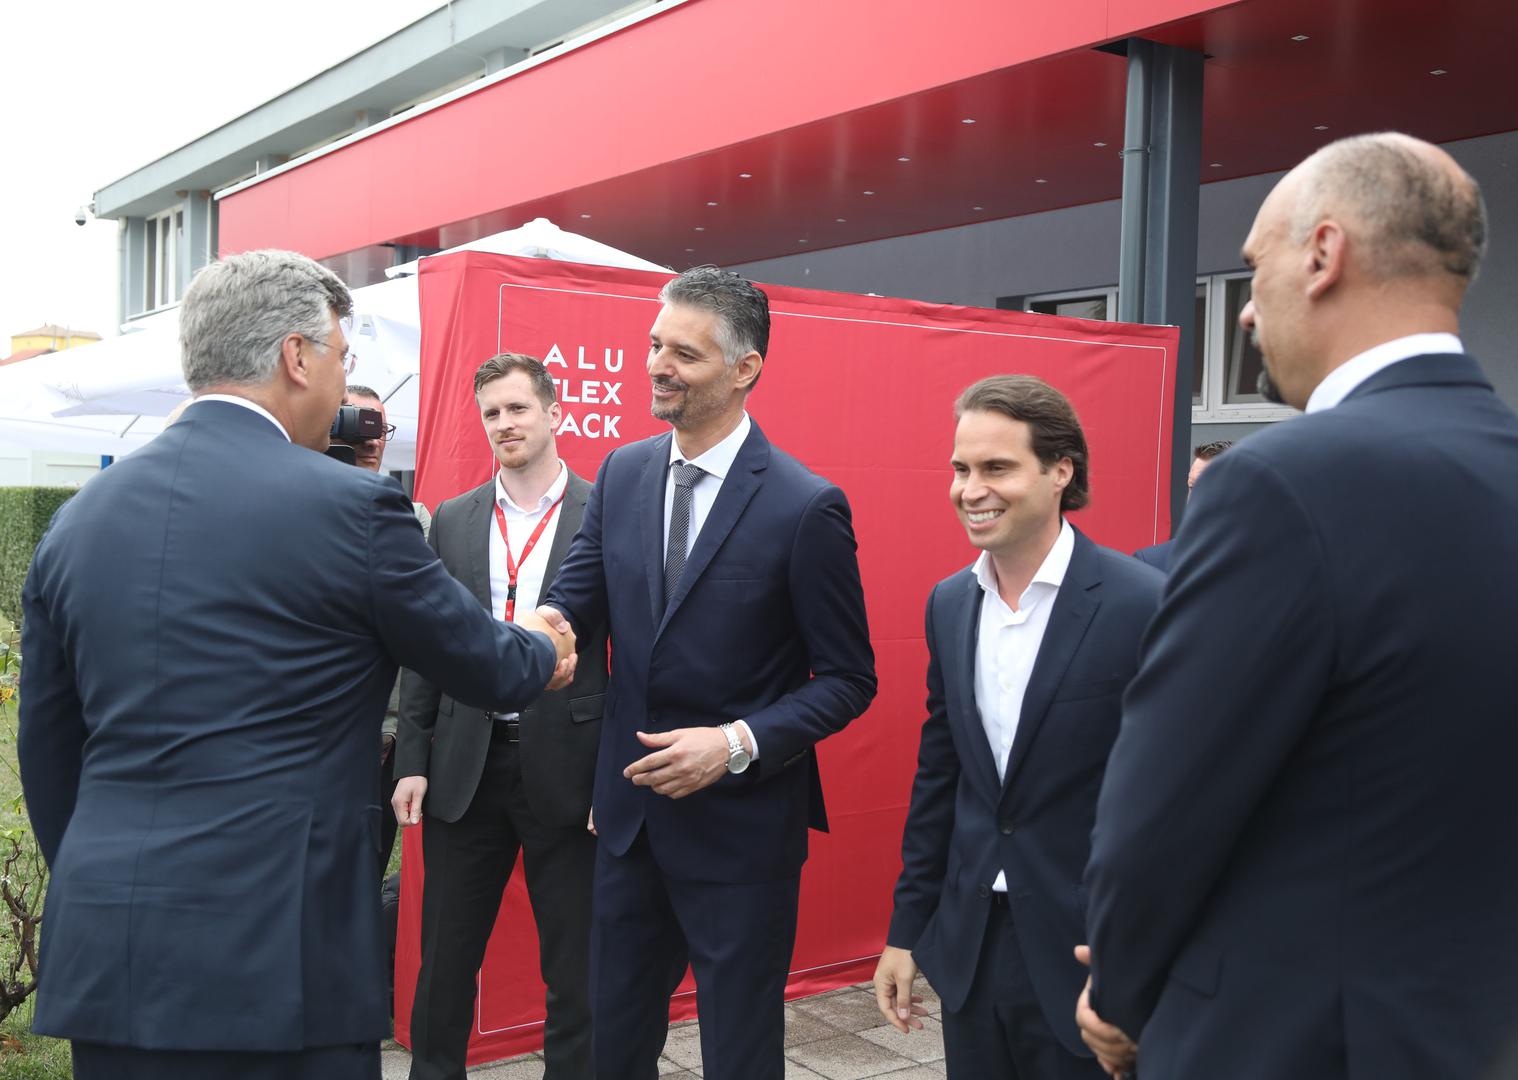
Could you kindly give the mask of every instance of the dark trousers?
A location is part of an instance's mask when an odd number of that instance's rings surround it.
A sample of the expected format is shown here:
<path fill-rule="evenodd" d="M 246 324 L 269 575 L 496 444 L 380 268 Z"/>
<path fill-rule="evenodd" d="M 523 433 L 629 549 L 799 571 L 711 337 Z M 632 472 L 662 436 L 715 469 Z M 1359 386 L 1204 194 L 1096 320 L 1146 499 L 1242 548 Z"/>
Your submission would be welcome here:
<path fill-rule="evenodd" d="M 539 936 L 542 977 L 547 987 L 547 1019 L 544 1035 L 545 1080 L 592 1080 L 590 999 L 588 985 L 591 894 L 596 842 L 582 822 L 567 828 L 545 826 L 533 813 L 523 790 L 519 744 L 506 742 L 504 725 L 496 724 L 480 784 L 466 813 L 452 823 L 423 815 L 424 871 L 421 928 L 421 962 L 411 1020 L 412 1080 L 464 1080 L 468 1040 L 474 1025 L 477 975 L 518 851 L 522 854 L 528 892 Z"/>
<path fill-rule="evenodd" d="M 973 984 L 962 1011 L 941 1013 L 949 1080 L 1106 1080 L 1106 1075 L 1093 1057 L 1078 1057 L 1060 1043 L 1051 1029 L 1026 970 L 1009 910 L 1003 903 L 994 903 Z M 1077 1002 L 1072 995 L 1068 1008 L 1073 1012 Z"/>
<path fill-rule="evenodd" d="M 695 974 L 704 1075 L 725 1080 L 781 1080 L 784 1074 L 784 990 L 795 937 L 800 875 L 776 881 L 736 884 L 679 881 L 664 877 L 642 832 L 625 856 L 612 856 L 603 848 L 597 856 L 592 942 L 592 993 L 596 1019 L 595 1052 L 597 1075 L 604 1080 L 654 1080 L 667 1033 L 670 996 L 689 963 Z"/>
<path fill-rule="evenodd" d="M 260 1080 L 380 1080 L 380 1052 L 378 1043 L 358 1044 L 313 1048 L 292 1052 L 213 1051 L 182 1051 L 148 1050 L 75 1041 L 71 1044 L 74 1080 Z"/>

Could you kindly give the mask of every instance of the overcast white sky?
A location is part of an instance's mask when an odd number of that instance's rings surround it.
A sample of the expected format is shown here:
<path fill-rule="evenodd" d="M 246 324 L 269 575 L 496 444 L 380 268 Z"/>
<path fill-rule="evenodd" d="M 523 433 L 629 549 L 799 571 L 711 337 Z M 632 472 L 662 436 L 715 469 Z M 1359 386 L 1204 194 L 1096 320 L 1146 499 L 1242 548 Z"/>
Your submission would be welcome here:
<path fill-rule="evenodd" d="M 0 42 L 5 42 L 0 88 L 0 234 L 6 245 L 0 264 L 0 357 L 9 352 L 9 336 L 50 321 L 111 336 L 116 333 L 116 221 L 74 225 L 75 210 L 98 189 L 232 119 L 441 6 L 441 0 L 260 0 L 250 3 L 196 0 L 0 0 Z"/>

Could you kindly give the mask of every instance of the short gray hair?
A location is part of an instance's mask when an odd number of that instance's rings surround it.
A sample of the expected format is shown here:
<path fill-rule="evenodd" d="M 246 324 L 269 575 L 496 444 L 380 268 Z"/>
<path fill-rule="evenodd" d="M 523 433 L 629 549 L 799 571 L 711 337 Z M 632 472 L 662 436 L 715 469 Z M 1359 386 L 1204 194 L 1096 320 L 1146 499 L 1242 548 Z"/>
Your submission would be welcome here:
<path fill-rule="evenodd" d="M 665 284 L 658 295 L 664 304 L 694 307 L 712 312 L 717 316 L 716 337 L 728 366 L 733 366 L 749 352 L 756 352 L 763 359 L 767 352 L 770 328 L 769 298 L 762 290 L 737 274 L 711 266 L 699 266 L 685 271 Z"/>
<path fill-rule="evenodd" d="M 1351 233 L 1366 250 L 1365 270 L 1378 278 L 1423 277 L 1443 272 L 1470 282 L 1475 279 L 1487 240 L 1486 210 L 1478 183 L 1457 166 L 1452 168 L 1409 137 L 1394 133 L 1356 135 L 1331 143 L 1307 160 L 1293 222 L 1294 239 L 1301 240 L 1326 217 L 1344 213 Z"/>
<path fill-rule="evenodd" d="M 200 270 L 185 294 L 179 313 L 179 332 L 184 379 L 193 393 L 218 385 L 262 386 L 274 377 L 279 360 L 281 341 L 292 332 L 325 343 L 330 332 L 330 317 L 350 318 L 353 308 L 350 292 L 334 272 L 304 256 L 290 251 L 264 250 L 229 256 Z"/>

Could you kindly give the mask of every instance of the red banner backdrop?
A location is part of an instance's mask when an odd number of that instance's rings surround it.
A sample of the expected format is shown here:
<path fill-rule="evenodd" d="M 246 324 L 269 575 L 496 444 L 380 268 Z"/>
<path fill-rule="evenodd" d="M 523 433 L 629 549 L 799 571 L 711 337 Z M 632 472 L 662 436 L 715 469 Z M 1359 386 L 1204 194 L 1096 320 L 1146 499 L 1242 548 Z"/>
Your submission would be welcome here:
<path fill-rule="evenodd" d="M 1127 552 L 1162 539 L 1166 529 L 1172 397 L 1177 345 L 1176 329 L 1078 320 L 769 286 L 773 323 L 769 357 L 748 408 L 770 439 L 843 488 L 852 504 L 880 689 L 871 710 L 819 749 L 832 833 L 812 835 L 788 996 L 809 995 L 869 977 L 884 940 L 923 712 L 925 664 L 922 611 L 930 585 L 974 558 L 948 503 L 954 398 L 964 386 L 990 373 L 1019 372 L 1042 376 L 1070 396 L 1090 443 L 1092 505 L 1072 518 L 1093 539 Z M 647 412 L 646 340 L 667 275 L 475 253 L 424 260 L 420 277 L 422 326 L 417 498 L 431 506 L 486 481 L 494 465 L 470 390 L 477 364 L 501 350 L 543 357 L 558 385 L 565 418 L 557 436 L 559 452 L 573 470 L 590 479 L 611 448 L 666 429 Z M 471 1064 L 539 1047 L 544 1007 L 534 928 L 519 868 L 508 891 L 482 968 Z M 406 1044 L 419 955 L 422 848 L 419 828 L 406 831 L 396 978 L 396 1037 Z M 672 1019 L 695 1014 L 689 978 L 672 1005 Z"/>

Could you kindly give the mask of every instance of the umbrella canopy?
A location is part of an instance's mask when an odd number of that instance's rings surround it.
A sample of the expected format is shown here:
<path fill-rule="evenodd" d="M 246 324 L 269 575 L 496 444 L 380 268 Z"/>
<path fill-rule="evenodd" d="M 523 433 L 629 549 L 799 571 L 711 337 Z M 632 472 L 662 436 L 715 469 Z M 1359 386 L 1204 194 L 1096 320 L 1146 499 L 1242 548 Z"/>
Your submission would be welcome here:
<path fill-rule="evenodd" d="M 438 254 L 450 254 L 461 251 L 480 251 L 490 253 L 545 258 L 595 265 L 600 265 L 665 272 L 668 268 L 622 251 L 584 236 L 562 230 L 547 219 L 539 217 L 516 229 L 490 235 L 444 251 Z M 385 269 L 387 277 L 394 278 L 417 275 L 420 259 Z"/>
<path fill-rule="evenodd" d="M 0 441 L 29 448 L 118 455 L 130 452 L 162 430 L 162 421 L 188 394 L 180 364 L 176 309 L 142 320 L 135 330 L 94 344 L 25 360 L 0 368 Z M 417 432 L 420 319 L 415 262 L 386 270 L 393 279 L 353 291 L 354 317 L 348 336 L 357 364 L 350 381 L 374 388 L 385 402 L 387 418 L 398 429 L 386 453 L 386 468 L 414 469 Z M 520 228 L 477 240 L 458 249 L 662 271 L 666 268 L 575 233 L 565 232 L 541 217 Z"/>

